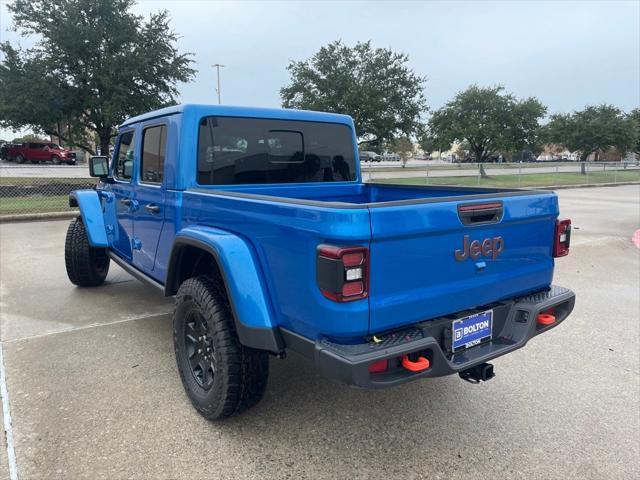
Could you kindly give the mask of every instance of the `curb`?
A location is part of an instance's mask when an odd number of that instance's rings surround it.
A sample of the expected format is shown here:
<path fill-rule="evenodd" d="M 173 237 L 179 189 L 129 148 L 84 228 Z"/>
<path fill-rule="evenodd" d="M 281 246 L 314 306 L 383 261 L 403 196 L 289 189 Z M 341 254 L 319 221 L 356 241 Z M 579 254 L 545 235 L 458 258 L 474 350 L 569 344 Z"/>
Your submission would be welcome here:
<path fill-rule="evenodd" d="M 640 181 L 629 181 L 625 182 L 610 183 L 590 184 L 566 185 L 549 186 L 533 187 L 524 187 L 527 188 L 549 190 L 580 188 L 610 187 L 629 185 L 640 185 Z"/>
<path fill-rule="evenodd" d="M 24 214 L 20 214 L 0 215 L 0 224 L 27 221 L 41 221 L 61 219 L 68 219 L 73 218 L 79 215 L 79 210 L 69 210 L 71 211 Z"/>

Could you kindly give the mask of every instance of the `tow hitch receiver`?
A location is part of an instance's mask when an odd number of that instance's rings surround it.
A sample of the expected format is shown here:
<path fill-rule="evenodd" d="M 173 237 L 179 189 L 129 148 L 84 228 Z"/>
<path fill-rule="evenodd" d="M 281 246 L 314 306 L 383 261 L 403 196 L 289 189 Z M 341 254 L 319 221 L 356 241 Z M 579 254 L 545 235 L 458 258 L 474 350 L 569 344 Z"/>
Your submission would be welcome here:
<path fill-rule="evenodd" d="M 471 383 L 477 384 L 481 381 L 487 381 L 493 378 L 495 375 L 492 364 L 488 363 L 483 363 L 460 372 L 459 373 L 460 378 Z"/>

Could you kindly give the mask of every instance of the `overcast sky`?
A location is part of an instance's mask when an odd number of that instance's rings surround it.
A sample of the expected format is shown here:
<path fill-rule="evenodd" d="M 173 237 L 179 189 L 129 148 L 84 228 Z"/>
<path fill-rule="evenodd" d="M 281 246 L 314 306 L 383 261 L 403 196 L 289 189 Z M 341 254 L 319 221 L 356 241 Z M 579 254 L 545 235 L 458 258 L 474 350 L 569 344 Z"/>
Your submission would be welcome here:
<path fill-rule="evenodd" d="M 329 42 L 340 39 L 349 44 L 370 39 L 375 47 L 387 47 L 409 54 L 411 68 L 428 77 L 425 92 L 430 108 L 437 108 L 470 84 L 488 85 L 501 84 L 518 96 L 536 96 L 549 107 L 550 113 L 580 109 L 588 104 L 611 103 L 627 111 L 640 105 L 640 1 L 535 1 L 343 2 L 332 1 L 314 2 L 249 2 L 175 1 L 140 1 L 135 10 L 144 15 L 159 9 L 169 9 L 174 30 L 180 35 L 179 49 L 193 53 L 198 74 L 194 82 L 180 87 L 182 102 L 211 103 L 216 102 L 214 63 L 222 63 L 222 101 L 229 104 L 280 107 L 279 88 L 288 82 L 287 64 L 291 60 L 305 59 Z M 7 30 L 12 23 L 4 0 L 0 0 L 0 35 L 2 40 L 17 41 L 16 33 Z"/>

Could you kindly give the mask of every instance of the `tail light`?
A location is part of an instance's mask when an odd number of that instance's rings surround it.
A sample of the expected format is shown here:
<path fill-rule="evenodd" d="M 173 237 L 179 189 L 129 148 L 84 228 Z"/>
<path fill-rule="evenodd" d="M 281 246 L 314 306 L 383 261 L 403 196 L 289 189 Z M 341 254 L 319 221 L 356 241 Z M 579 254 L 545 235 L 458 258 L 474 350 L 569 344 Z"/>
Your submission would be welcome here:
<path fill-rule="evenodd" d="M 362 299 L 368 297 L 369 269 L 369 250 L 365 247 L 339 247 L 327 245 L 319 245 L 317 251 L 317 283 L 323 295 L 331 300 L 338 302 L 347 302 Z"/>
<path fill-rule="evenodd" d="M 570 247 L 571 229 L 571 219 L 564 219 L 562 220 L 557 220 L 555 230 L 554 242 L 553 257 L 560 257 L 568 255 Z"/>

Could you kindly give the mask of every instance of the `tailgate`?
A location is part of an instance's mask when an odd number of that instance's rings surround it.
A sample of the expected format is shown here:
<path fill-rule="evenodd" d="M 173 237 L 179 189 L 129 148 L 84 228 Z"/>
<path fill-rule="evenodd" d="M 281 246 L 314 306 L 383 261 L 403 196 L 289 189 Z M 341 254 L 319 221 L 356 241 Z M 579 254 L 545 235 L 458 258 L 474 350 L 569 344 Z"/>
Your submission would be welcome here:
<path fill-rule="evenodd" d="M 557 196 L 551 192 L 533 192 L 529 195 L 498 194 L 492 198 L 456 200 L 391 206 L 375 205 L 370 208 L 372 236 L 370 262 L 370 332 L 374 333 L 460 311 L 544 288 L 551 283 L 554 263 L 552 255 L 553 234 L 558 211 Z M 484 205 L 482 211 L 474 208 L 480 205 Z"/>

